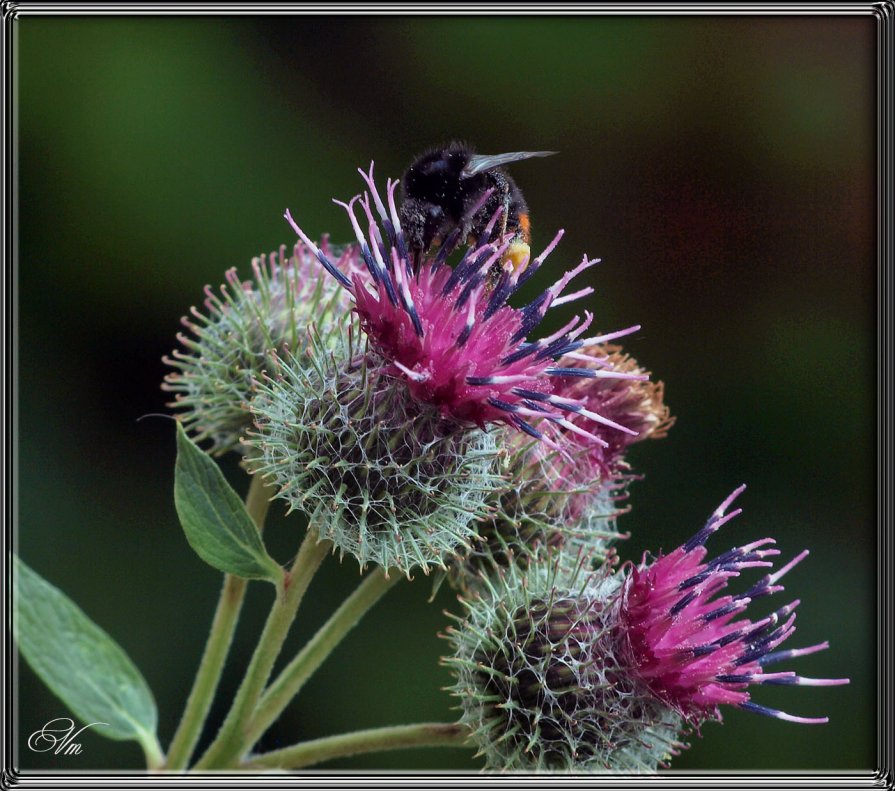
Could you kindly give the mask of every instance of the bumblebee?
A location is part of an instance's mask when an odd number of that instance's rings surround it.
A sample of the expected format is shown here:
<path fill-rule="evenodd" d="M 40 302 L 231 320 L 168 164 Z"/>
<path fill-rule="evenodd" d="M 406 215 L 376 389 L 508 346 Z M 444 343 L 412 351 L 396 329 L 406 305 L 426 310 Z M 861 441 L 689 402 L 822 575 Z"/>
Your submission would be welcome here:
<path fill-rule="evenodd" d="M 528 207 L 519 187 L 503 168 L 507 164 L 528 158 L 549 156 L 557 152 L 517 152 L 494 155 L 479 155 L 467 144 L 452 142 L 445 147 L 431 150 L 416 159 L 407 169 L 402 178 L 401 226 L 416 265 L 422 255 L 436 245 L 451 248 L 465 238 L 472 244 L 490 241 L 483 237 L 489 221 L 500 207 L 504 208 L 500 227 L 503 233 L 513 233 L 513 238 L 499 265 L 506 271 L 513 271 L 522 266 L 530 252 L 530 221 Z M 482 204 L 482 198 L 490 188 L 491 193 Z"/>

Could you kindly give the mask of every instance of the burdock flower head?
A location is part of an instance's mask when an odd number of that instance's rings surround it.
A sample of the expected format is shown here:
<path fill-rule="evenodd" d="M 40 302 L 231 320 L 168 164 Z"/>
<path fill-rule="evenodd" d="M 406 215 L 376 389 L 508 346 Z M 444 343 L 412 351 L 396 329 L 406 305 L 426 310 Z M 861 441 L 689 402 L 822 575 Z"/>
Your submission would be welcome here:
<path fill-rule="evenodd" d="M 553 391 L 556 398 L 567 398 L 586 407 L 588 411 L 600 414 L 625 429 L 617 430 L 604 426 L 595 431 L 602 442 L 596 443 L 577 435 L 569 436 L 580 446 L 588 450 L 579 463 L 592 465 L 595 473 L 607 478 L 612 478 L 625 468 L 623 456 L 629 446 L 642 440 L 664 438 L 675 421 L 664 401 L 664 383 L 645 379 L 650 374 L 616 344 L 592 344 L 564 355 L 558 362 L 564 367 L 615 371 L 636 375 L 631 378 L 607 378 L 567 377 L 557 380 Z M 576 414 L 569 419 L 580 427 L 584 421 Z"/>
<path fill-rule="evenodd" d="M 435 408 L 412 399 L 401 382 L 385 375 L 370 357 L 353 353 L 349 337 L 336 349 L 319 349 L 312 344 L 306 361 L 290 358 L 276 361 L 269 375 L 255 384 L 256 395 L 250 406 L 257 422 L 247 441 L 258 453 L 249 463 L 255 472 L 268 478 L 291 509 L 305 510 L 320 537 L 333 541 L 335 550 L 353 555 L 363 567 L 371 562 L 406 573 L 419 566 L 426 573 L 431 566 L 445 567 L 446 558 L 466 546 L 475 535 L 475 521 L 485 513 L 486 498 L 500 480 L 492 470 L 497 455 L 494 436 L 443 417 Z"/>
<path fill-rule="evenodd" d="M 524 572 L 514 565 L 481 580 L 481 585 L 463 600 L 468 614 L 447 632 L 454 653 L 445 659 L 457 679 L 452 691 L 462 700 L 463 718 L 490 769 L 653 771 L 676 753 L 685 729 L 719 717 L 722 703 L 792 722 L 821 723 L 828 719 L 795 716 L 751 702 L 748 688 L 761 683 L 818 686 L 846 684 L 848 679 L 809 679 L 790 671 L 764 672 L 773 663 L 823 650 L 828 643 L 788 650 L 777 648 L 793 633 L 795 601 L 754 622 L 739 617 L 753 599 L 783 590 L 777 582 L 807 554 L 807 550 L 775 572 L 767 574 L 742 595 L 717 597 L 728 581 L 746 568 L 771 566 L 773 539 L 765 538 L 728 551 L 707 562 L 704 541 L 740 511 L 724 514 L 740 487 L 715 511 L 704 528 L 684 545 L 653 562 L 616 571 L 607 563 L 581 581 L 581 570 L 589 567 L 586 556 L 570 565 L 562 550 L 552 558 L 536 558 Z"/>
<path fill-rule="evenodd" d="M 636 331 L 637 326 L 605 336 L 582 339 L 591 322 L 590 314 L 582 321 L 576 317 L 556 333 L 539 340 L 527 340 L 549 309 L 592 293 L 590 286 L 568 295 L 564 290 L 574 277 L 598 262 L 586 258 L 525 307 L 511 308 L 506 301 L 535 273 L 562 237 L 561 231 L 540 255 L 508 270 L 499 266 L 512 241 L 509 235 L 491 240 L 502 209 L 495 213 L 479 240 L 469 246 L 453 269 L 446 262 L 460 238 L 451 233 L 434 256 L 426 256 L 415 269 L 407 251 L 394 196 L 398 182 L 387 181 L 387 210 L 372 179 L 372 164 L 369 173 L 362 173 L 370 192 L 343 205 L 349 216 L 368 272 L 349 276 L 316 247 L 287 212 L 286 216 L 299 236 L 338 282 L 352 295 L 363 329 L 389 375 L 402 379 L 413 398 L 437 408 L 444 417 L 481 427 L 500 422 L 555 445 L 560 429 L 601 442 L 588 428 L 568 419 L 570 415 L 625 431 L 577 402 L 552 395 L 556 377 L 644 379 L 644 374 L 612 370 L 610 365 L 601 368 L 563 367 L 554 360 L 581 347 Z M 354 207 L 361 206 L 367 231 L 363 231 Z M 381 225 L 373 218 L 374 203 Z M 474 215 L 482 201 L 470 210 Z"/>
<path fill-rule="evenodd" d="M 176 393 L 172 407 L 182 411 L 181 419 L 197 440 L 210 440 L 210 452 L 216 455 L 238 448 L 244 432 L 251 424 L 248 403 L 252 395 L 252 384 L 270 364 L 272 353 L 284 354 L 288 349 L 298 353 L 306 345 L 308 328 L 313 324 L 318 338 L 328 345 L 338 336 L 338 325 L 350 305 L 347 294 L 322 273 L 308 246 L 298 242 L 288 257 L 285 244 L 277 252 L 252 259 L 253 279 L 242 282 L 234 268 L 227 271 L 219 293 L 206 286 L 205 315 L 194 307 L 182 321 L 189 332 L 177 335 L 182 347 L 163 361 L 176 370 L 165 377 L 163 389 Z M 337 256 L 324 240 L 321 246 L 337 271 L 350 274 L 360 264 L 356 247 L 347 247 Z"/>
<path fill-rule="evenodd" d="M 506 484 L 493 493 L 490 512 L 480 521 L 477 538 L 470 548 L 451 562 L 449 578 L 452 585 L 462 591 L 469 591 L 480 584 L 481 574 L 512 563 L 525 564 L 540 553 L 570 544 L 583 549 L 596 561 L 609 551 L 613 542 L 620 537 L 615 519 L 626 510 L 619 505 L 626 496 L 627 478 L 604 479 L 589 460 L 587 449 L 576 447 L 558 450 L 518 432 L 506 430 L 503 445 L 507 449 Z"/>
<path fill-rule="evenodd" d="M 813 718 L 795 716 L 751 702 L 748 687 L 762 683 L 810 686 L 828 686 L 848 683 L 848 679 L 814 679 L 801 677 L 790 671 L 768 673 L 763 669 L 780 661 L 827 649 L 827 642 L 805 648 L 776 650 L 793 632 L 797 599 L 755 622 L 739 617 L 754 599 L 784 590 L 777 582 L 809 553 L 805 550 L 777 571 L 765 575 L 743 594 L 718 596 L 730 580 L 746 568 L 773 566 L 766 558 L 778 554 L 772 538 L 764 538 L 732 549 L 706 561 L 706 539 L 742 511 L 724 512 L 744 489 L 744 485 L 733 492 L 713 513 L 704 527 L 686 543 L 659 559 L 632 569 L 621 590 L 616 604 L 618 631 L 622 652 L 631 666 L 631 674 L 671 708 L 695 723 L 705 719 L 720 719 L 719 705 L 726 704 L 791 722 L 824 723 L 827 717 Z"/>
<path fill-rule="evenodd" d="M 618 504 L 627 497 L 627 486 L 633 478 L 623 455 L 630 445 L 643 439 L 664 437 L 674 421 L 663 401 L 663 385 L 639 378 L 598 378 L 567 376 L 553 379 L 553 398 L 565 401 L 572 410 L 578 407 L 608 419 L 607 423 L 593 423 L 581 414 L 570 414 L 569 423 L 589 429 L 585 435 L 560 428 L 566 441 L 557 449 L 520 433 L 507 437 L 504 443 L 509 452 L 507 486 L 496 495 L 494 511 L 479 527 L 480 538 L 463 558 L 452 565 L 452 582 L 462 589 L 476 582 L 478 569 L 508 563 L 511 559 L 524 563 L 527 556 L 548 546 L 558 547 L 570 542 L 596 559 L 610 549 L 613 541 L 620 536 L 615 519 L 626 510 Z M 569 369 L 613 370 L 641 377 L 649 375 L 621 347 L 609 344 L 593 344 L 563 355 L 558 364 Z"/>
<path fill-rule="evenodd" d="M 489 771 L 653 772 L 681 750 L 682 718 L 631 677 L 619 648 L 613 604 L 622 580 L 608 566 L 584 576 L 585 557 L 571 564 L 562 552 L 534 559 L 523 572 L 516 564 L 483 578 L 475 593 L 461 600 L 468 612 L 445 632 L 453 653 L 444 659 L 456 679 L 451 691 L 461 701 L 462 718 Z"/>

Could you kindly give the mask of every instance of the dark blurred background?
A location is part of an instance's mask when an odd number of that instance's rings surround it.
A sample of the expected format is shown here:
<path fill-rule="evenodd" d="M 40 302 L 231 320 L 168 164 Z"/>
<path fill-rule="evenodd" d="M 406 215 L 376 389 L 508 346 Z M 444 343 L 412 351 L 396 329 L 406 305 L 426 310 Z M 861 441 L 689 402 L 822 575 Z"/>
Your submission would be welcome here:
<path fill-rule="evenodd" d="M 667 439 L 634 446 L 628 459 L 645 478 L 632 487 L 623 557 L 674 547 L 692 534 L 733 487 L 745 481 L 744 513 L 712 541 L 714 551 L 772 534 L 786 559 L 808 546 L 812 556 L 786 578 L 787 592 L 756 606 L 759 614 L 796 597 L 803 599 L 791 648 L 830 639 L 831 649 L 793 664 L 804 676 L 851 676 L 851 687 L 754 689 L 753 700 L 794 713 L 831 716 L 826 726 L 798 726 L 729 709 L 723 726 L 709 724 L 673 766 L 678 769 L 854 769 L 875 767 L 875 21 L 870 17 L 372 17 L 22 18 L 16 19 L 18 153 L 19 552 L 33 568 L 65 591 L 122 645 L 143 671 L 159 702 L 161 742 L 172 736 L 195 671 L 219 590 L 220 576 L 191 552 L 179 528 L 172 500 L 174 433 L 171 421 L 140 416 L 167 411 L 159 386 L 182 314 L 234 264 L 247 276 L 250 257 L 294 238 L 281 216 L 288 205 L 309 233 L 347 241 L 350 228 L 330 197 L 348 198 L 363 187 L 355 169 L 374 159 L 379 177 L 398 176 L 417 152 L 455 136 L 474 142 L 481 152 L 552 149 L 561 155 L 512 168 L 532 208 L 536 249 L 563 226 L 567 233 L 537 285 L 589 254 L 604 261 L 589 273 L 596 330 L 643 324 L 625 346 L 661 380 L 677 422 Z M 439 632 L 457 603 L 446 588 L 429 604 L 430 581 L 420 575 L 392 591 L 333 655 L 262 743 L 267 748 L 362 727 L 452 718 Z M 314 582 L 289 646 L 294 651 L 358 583 L 357 564 L 331 559 Z M 81 756 L 19 755 L 23 768 L 140 768 L 140 749 L 86 732 Z M 327 769 L 475 769 L 470 750 L 415 750 L 329 763 Z M 221 693 L 228 704 L 250 655 L 272 596 L 267 585 L 252 586 Z M 19 680 L 21 738 L 66 711 L 23 663 Z M 285 563 L 296 547 L 303 525 L 276 507 L 267 533 L 273 555 Z M 231 460 L 224 467 L 240 493 L 247 483 Z M 224 703 L 213 710 L 213 728 L 226 711 Z"/>

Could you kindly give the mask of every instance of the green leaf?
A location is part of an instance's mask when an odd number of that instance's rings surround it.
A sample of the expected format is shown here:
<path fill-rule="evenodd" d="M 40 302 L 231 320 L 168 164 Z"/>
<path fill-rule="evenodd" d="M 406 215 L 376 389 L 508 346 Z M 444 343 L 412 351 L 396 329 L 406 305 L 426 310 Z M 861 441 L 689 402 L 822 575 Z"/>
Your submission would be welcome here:
<path fill-rule="evenodd" d="M 190 439 L 178 421 L 174 495 L 176 509 L 188 542 L 201 558 L 217 569 L 240 577 L 266 579 L 276 583 L 282 578 L 282 569 L 267 553 L 261 540 L 259 531 L 246 510 L 242 501 L 229 485 L 217 464 Z"/>
<path fill-rule="evenodd" d="M 84 723 L 93 725 L 92 730 L 114 740 L 135 740 L 148 747 L 156 744 L 157 709 L 151 691 L 139 670 L 121 648 L 74 603 L 63 593 L 42 578 L 18 558 L 14 556 L 14 631 L 21 653 L 38 676 Z"/>

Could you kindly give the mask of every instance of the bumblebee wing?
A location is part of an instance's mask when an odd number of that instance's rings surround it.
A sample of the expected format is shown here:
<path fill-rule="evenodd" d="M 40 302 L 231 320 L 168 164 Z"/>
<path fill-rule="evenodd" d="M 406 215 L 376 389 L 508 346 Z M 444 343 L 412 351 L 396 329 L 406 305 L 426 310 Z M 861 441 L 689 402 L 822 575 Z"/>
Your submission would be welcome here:
<path fill-rule="evenodd" d="M 461 172 L 462 178 L 468 178 L 477 174 L 514 162 L 536 157 L 545 157 L 558 153 L 554 151 L 541 151 L 539 152 L 516 152 L 493 155 L 473 155 Z"/>

